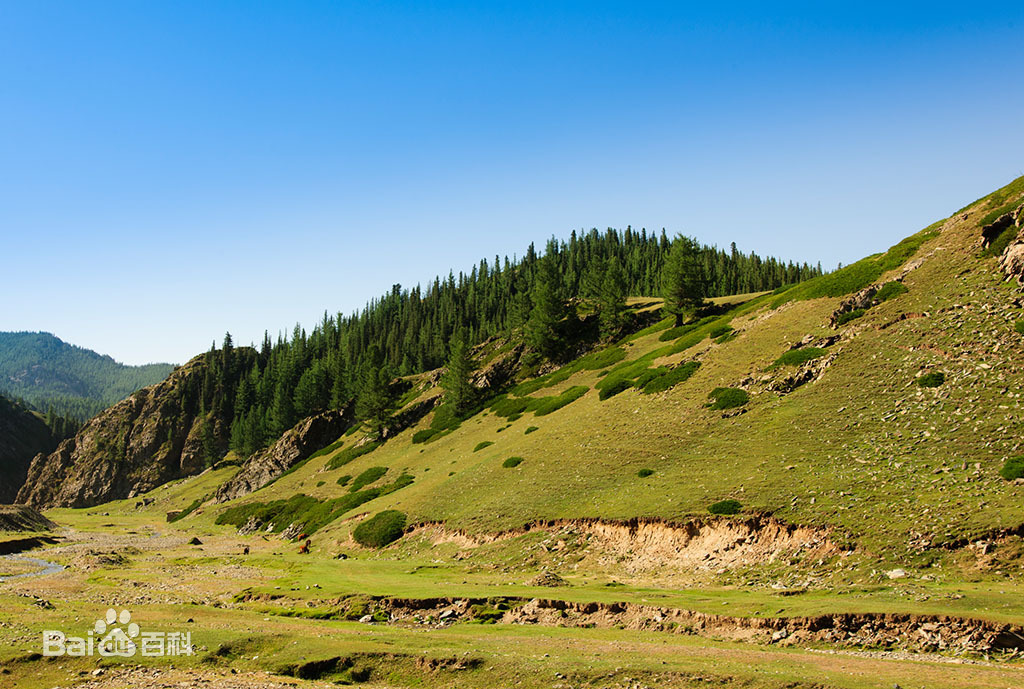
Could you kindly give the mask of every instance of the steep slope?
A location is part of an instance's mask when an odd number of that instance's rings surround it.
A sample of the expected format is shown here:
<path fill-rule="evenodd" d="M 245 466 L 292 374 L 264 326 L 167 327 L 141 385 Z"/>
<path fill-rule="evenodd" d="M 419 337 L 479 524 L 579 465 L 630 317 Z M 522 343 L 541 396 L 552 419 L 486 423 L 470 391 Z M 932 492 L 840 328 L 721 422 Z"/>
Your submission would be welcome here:
<path fill-rule="evenodd" d="M 347 479 L 374 469 L 370 486 L 391 486 L 400 472 L 410 477 L 401 490 L 383 490 L 369 502 L 339 503 L 322 538 L 346 540 L 355 523 L 349 517 L 392 509 L 405 513 L 409 524 L 441 523 L 449 533 L 487 534 L 549 521 L 585 518 L 611 520 L 654 519 L 683 524 L 722 500 L 733 500 L 745 514 L 769 514 L 782 521 L 831 529 L 849 543 L 887 557 L 946 548 L 1015 533 L 1024 522 L 1022 488 L 1006 470 L 1023 453 L 1024 307 L 1017 284 L 999 266 L 1022 248 L 1014 238 L 993 250 L 981 228 L 1011 212 L 1005 231 L 1019 230 L 1024 180 L 1020 180 L 874 257 L 780 293 L 758 297 L 693 329 L 671 330 L 667 321 L 544 378 L 521 386 L 508 397 L 450 431 L 413 437 L 429 428 L 433 416 L 369 452 L 355 450 L 365 441 L 357 436 L 240 502 L 266 504 L 301 494 L 326 503 L 350 492 Z"/>
<path fill-rule="evenodd" d="M 0 388 L 26 400 L 37 408 L 45 411 L 52 406 L 58 414 L 84 420 L 124 398 L 134 391 L 164 379 L 174 369 L 171 364 L 152 364 L 141 366 L 128 366 L 93 351 L 66 343 L 49 333 L 37 332 L 1 332 L 0 337 Z"/>
<path fill-rule="evenodd" d="M 54 439 L 50 429 L 39 415 L 0 395 L 0 503 L 8 503 L 13 501 L 26 476 L 30 462 L 39 453 L 49 452 L 53 449 Z"/>
<path fill-rule="evenodd" d="M 17 496 L 17 502 L 39 507 L 64 506 L 83 507 L 145 491 L 173 479 L 198 473 L 209 466 L 211 442 L 221 456 L 227 443 L 225 422 L 217 414 L 201 414 L 197 398 L 207 364 L 205 356 L 200 356 L 173 371 L 164 381 L 138 391 L 87 422 L 74 437 L 64 441 L 51 454 L 38 456 L 31 462 L 25 482 Z"/>

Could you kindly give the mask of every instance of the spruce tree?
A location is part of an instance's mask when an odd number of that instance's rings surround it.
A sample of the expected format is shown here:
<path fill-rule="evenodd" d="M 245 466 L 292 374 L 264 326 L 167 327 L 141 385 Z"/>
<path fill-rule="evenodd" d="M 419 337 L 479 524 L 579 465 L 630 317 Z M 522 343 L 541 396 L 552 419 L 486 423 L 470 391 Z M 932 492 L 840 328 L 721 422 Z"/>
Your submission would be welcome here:
<path fill-rule="evenodd" d="M 373 344 L 368 351 L 360 373 L 359 390 L 356 405 L 356 413 L 366 426 L 371 437 L 380 439 L 390 417 L 393 406 L 393 400 L 390 390 L 390 375 L 380 348 Z"/>
<path fill-rule="evenodd" d="M 663 285 L 664 309 L 667 314 L 674 316 L 676 328 L 682 325 L 684 318 L 690 315 L 703 304 L 706 288 L 701 257 L 696 242 L 691 238 L 679 235 L 672 243 L 663 273 Z"/>
<path fill-rule="evenodd" d="M 563 353 L 565 342 L 563 322 L 568 313 L 562 291 L 561 277 L 556 264 L 557 256 L 553 255 L 550 249 L 538 265 L 538 270 L 532 296 L 533 307 L 526 325 L 526 333 L 529 344 L 545 358 L 554 359 Z"/>
<path fill-rule="evenodd" d="M 626 306 L 626 279 L 619 260 L 617 256 L 613 256 L 607 264 L 600 290 L 600 308 L 599 317 L 601 338 L 608 338 L 617 334 L 624 325 Z"/>
<path fill-rule="evenodd" d="M 451 347 L 451 353 L 447 363 L 445 372 L 441 378 L 440 382 L 444 392 L 445 401 L 451 406 L 457 417 L 461 417 L 472 410 L 475 401 L 476 391 L 472 384 L 471 379 L 473 371 L 473 365 L 465 332 L 461 331 L 452 338 Z"/>

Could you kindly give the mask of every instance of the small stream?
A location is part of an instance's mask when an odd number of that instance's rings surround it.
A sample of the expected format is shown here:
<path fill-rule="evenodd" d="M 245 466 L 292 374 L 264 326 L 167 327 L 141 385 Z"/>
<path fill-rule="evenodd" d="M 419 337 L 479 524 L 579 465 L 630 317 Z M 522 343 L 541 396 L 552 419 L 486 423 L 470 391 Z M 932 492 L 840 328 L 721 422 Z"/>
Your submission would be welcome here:
<path fill-rule="evenodd" d="M 27 563 L 35 565 L 40 568 L 38 570 L 5 576 L 0 575 L 0 582 L 5 582 L 10 580 L 43 576 L 56 573 L 65 569 L 65 566 L 39 558 L 12 554 L 0 556 L 0 561 L 7 560 L 13 560 Z"/>

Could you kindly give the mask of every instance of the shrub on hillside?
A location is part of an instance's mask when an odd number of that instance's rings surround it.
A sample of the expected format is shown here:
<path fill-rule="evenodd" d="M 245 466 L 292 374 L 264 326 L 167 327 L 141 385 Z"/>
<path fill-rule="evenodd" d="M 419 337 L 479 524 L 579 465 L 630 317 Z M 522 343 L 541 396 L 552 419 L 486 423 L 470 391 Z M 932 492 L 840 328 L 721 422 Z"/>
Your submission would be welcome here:
<path fill-rule="evenodd" d="M 477 452 L 490 446 L 494 444 L 493 441 L 483 441 L 474 446 L 473 452 Z"/>
<path fill-rule="evenodd" d="M 406 514 L 395 510 L 385 510 L 360 523 L 353 532 L 353 538 L 360 544 L 366 547 L 381 548 L 397 540 L 403 535 L 406 523 Z"/>
<path fill-rule="evenodd" d="M 352 480 L 352 476 L 347 474 L 346 475 L 340 476 L 337 480 L 337 484 L 340 486 L 346 486 Z"/>
<path fill-rule="evenodd" d="M 865 309 L 857 309 L 843 313 L 839 316 L 836 321 L 837 326 L 842 326 L 865 315 L 866 311 Z"/>
<path fill-rule="evenodd" d="M 1024 335 L 1024 320 L 1019 320 L 1013 325 L 1017 333 Z"/>
<path fill-rule="evenodd" d="M 431 428 L 418 431 L 412 435 L 412 443 L 415 444 L 425 443 L 440 432 L 439 430 Z"/>
<path fill-rule="evenodd" d="M 709 333 L 709 338 L 714 340 L 720 338 L 734 330 L 731 325 L 725 324 L 711 329 Z"/>
<path fill-rule="evenodd" d="M 642 389 L 642 394 L 651 394 L 667 390 L 672 387 L 689 379 L 700 366 L 699 362 L 690 361 L 671 369 L 667 369 L 647 382 Z"/>
<path fill-rule="evenodd" d="M 810 347 L 805 347 L 800 349 L 789 350 L 782 355 L 774 362 L 773 367 L 784 366 L 797 366 L 825 355 L 827 352 L 824 348 Z"/>
<path fill-rule="evenodd" d="M 940 372 L 930 372 L 917 378 L 917 383 L 920 387 L 933 388 L 943 385 L 945 381 L 944 373 Z"/>
<path fill-rule="evenodd" d="M 533 407 L 535 416 L 543 416 L 558 410 L 583 396 L 589 391 L 589 387 L 580 385 L 571 387 L 558 396 L 545 397 L 537 400 Z"/>
<path fill-rule="evenodd" d="M 713 514 L 720 515 L 734 515 L 740 512 L 742 504 L 736 500 L 732 499 L 727 499 L 714 503 L 708 507 L 708 511 Z"/>
<path fill-rule="evenodd" d="M 368 485 L 373 483 L 385 475 L 388 469 L 387 467 L 375 466 L 367 469 L 357 476 L 353 481 L 349 490 L 353 493 Z"/>
<path fill-rule="evenodd" d="M 620 393 L 627 389 L 633 387 L 633 381 L 621 379 L 616 381 L 612 384 L 607 386 L 603 386 L 599 388 L 599 400 L 603 401 Z"/>
<path fill-rule="evenodd" d="M 747 392 L 738 388 L 727 388 L 721 387 L 713 390 L 709 396 L 710 401 L 706 406 L 714 410 L 725 410 L 740 407 L 746 404 L 749 400 L 749 396 Z"/>
<path fill-rule="evenodd" d="M 641 478 L 645 478 L 650 476 L 654 474 L 653 470 L 648 468 L 644 468 L 637 471 L 637 476 Z"/>
<path fill-rule="evenodd" d="M 1020 455 L 1014 457 L 1008 458 L 999 472 L 1000 476 L 1007 480 L 1014 480 L 1020 478 L 1024 478 L 1024 455 Z"/>
<path fill-rule="evenodd" d="M 378 448 L 382 444 L 379 442 L 369 442 L 362 445 L 346 449 L 336 455 L 327 463 L 326 467 L 328 470 L 335 469 L 348 463 L 359 457 L 369 453 Z"/>
<path fill-rule="evenodd" d="M 514 456 L 508 458 L 503 462 L 502 466 L 505 468 L 513 468 L 517 466 L 523 462 L 523 457 Z"/>
<path fill-rule="evenodd" d="M 529 427 L 525 429 L 524 434 L 529 434 L 539 430 L 539 428 L 535 426 L 529 426 Z"/>
<path fill-rule="evenodd" d="M 909 290 L 902 282 L 896 281 L 891 281 L 882 286 L 876 294 L 874 299 L 880 302 L 884 302 L 908 292 Z"/>

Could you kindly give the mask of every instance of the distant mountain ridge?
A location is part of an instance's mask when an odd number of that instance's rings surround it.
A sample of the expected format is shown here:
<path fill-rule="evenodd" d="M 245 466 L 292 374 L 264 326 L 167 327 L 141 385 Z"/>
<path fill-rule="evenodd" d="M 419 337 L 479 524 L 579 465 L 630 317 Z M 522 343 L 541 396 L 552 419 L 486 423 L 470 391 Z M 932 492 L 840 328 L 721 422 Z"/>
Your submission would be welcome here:
<path fill-rule="evenodd" d="M 121 364 L 109 356 L 65 342 L 47 332 L 0 332 L 0 389 L 11 396 L 23 399 L 37 409 L 44 412 L 52 408 L 55 413 L 84 421 L 139 389 L 156 383 L 166 378 L 174 368 L 173 364 L 160 363 L 137 366 Z"/>

